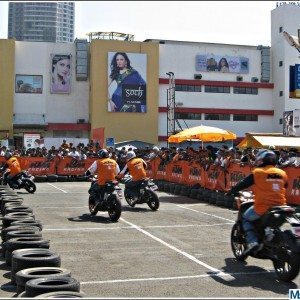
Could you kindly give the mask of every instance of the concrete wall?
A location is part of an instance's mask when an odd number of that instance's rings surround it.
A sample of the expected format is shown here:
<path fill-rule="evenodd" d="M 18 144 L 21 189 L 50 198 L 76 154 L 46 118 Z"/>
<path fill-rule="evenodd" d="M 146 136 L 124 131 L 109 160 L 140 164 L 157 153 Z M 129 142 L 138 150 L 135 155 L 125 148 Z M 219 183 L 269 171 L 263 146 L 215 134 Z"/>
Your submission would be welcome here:
<path fill-rule="evenodd" d="M 15 69 L 15 74 L 32 75 L 43 75 L 43 94 L 26 94 L 14 93 L 14 113 L 18 116 L 22 116 L 30 122 L 37 116 L 45 115 L 45 123 L 76 123 L 78 119 L 85 119 L 87 123 L 89 120 L 89 81 L 76 81 L 75 72 L 76 56 L 75 43 L 57 43 L 35 42 L 16 42 Z M 50 94 L 51 64 L 51 54 L 72 54 L 71 71 L 71 94 Z"/>
<path fill-rule="evenodd" d="M 15 41 L 11 39 L 12 40 L 4 40 L 0 39 L 0 75 L 1 73 L 0 88 L 0 140 L 6 137 L 6 134 L 9 133 L 9 138 L 12 138 L 13 132 L 13 118 L 14 96 L 14 83 L 15 61 Z"/>

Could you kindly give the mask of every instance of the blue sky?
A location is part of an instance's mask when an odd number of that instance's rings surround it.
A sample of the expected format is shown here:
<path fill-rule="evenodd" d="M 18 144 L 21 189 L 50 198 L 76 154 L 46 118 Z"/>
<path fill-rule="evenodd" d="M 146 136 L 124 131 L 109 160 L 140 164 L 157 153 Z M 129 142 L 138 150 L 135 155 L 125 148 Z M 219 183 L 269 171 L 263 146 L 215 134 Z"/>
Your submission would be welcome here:
<path fill-rule="evenodd" d="M 80 38 L 87 38 L 86 33 L 94 31 L 111 31 L 134 34 L 136 41 L 142 41 L 146 39 L 162 39 L 203 42 L 250 45 L 263 45 L 270 46 L 271 38 L 271 11 L 276 8 L 276 1 L 92 1 L 75 1 L 75 37 Z M 0 38 L 7 38 L 8 1 L 0 1 Z"/>

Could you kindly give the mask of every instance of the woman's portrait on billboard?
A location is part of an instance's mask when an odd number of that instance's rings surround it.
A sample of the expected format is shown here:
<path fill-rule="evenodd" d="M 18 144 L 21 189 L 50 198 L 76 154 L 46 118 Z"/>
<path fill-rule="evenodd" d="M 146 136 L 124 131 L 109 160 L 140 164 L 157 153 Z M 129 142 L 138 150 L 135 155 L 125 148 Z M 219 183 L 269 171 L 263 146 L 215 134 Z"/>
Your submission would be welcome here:
<path fill-rule="evenodd" d="M 229 72 L 229 66 L 226 58 L 224 57 L 222 57 L 219 62 L 218 67 L 218 71 L 221 72 Z"/>
<path fill-rule="evenodd" d="M 140 112 L 144 110 L 143 105 L 139 104 L 130 104 L 124 103 L 122 96 L 122 86 L 126 84 L 127 85 L 146 85 L 146 81 L 142 77 L 138 71 L 131 66 L 130 60 L 128 56 L 125 52 L 116 52 L 113 56 L 110 62 L 110 72 L 108 80 L 108 89 L 114 81 L 118 85 L 111 96 L 108 91 L 108 111 L 113 112 L 125 111 L 130 112 Z"/>
<path fill-rule="evenodd" d="M 70 65 L 71 59 L 70 55 L 54 55 L 52 59 L 52 66 L 51 87 L 51 92 L 54 93 L 69 93 L 70 91 Z"/>

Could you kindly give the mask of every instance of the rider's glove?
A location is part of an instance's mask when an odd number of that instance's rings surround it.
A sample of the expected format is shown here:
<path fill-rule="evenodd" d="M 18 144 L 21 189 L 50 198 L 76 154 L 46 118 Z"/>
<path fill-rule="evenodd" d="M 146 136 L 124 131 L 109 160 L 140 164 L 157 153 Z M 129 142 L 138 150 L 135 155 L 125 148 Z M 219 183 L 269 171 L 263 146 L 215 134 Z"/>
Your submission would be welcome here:
<path fill-rule="evenodd" d="M 88 169 L 85 173 L 85 176 L 90 176 L 91 174 L 91 173 Z"/>

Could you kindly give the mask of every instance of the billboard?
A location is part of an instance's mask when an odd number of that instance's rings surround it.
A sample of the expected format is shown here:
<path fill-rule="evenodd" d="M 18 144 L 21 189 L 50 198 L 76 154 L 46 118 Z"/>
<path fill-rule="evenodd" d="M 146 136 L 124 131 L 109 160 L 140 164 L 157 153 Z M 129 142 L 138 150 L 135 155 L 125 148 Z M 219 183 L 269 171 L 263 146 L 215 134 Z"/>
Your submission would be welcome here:
<path fill-rule="evenodd" d="M 225 73 L 237 73 L 244 74 L 249 73 L 249 59 L 245 57 L 216 55 L 212 54 L 203 54 L 199 55 L 196 55 L 196 71 L 211 71 Z"/>
<path fill-rule="evenodd" d="M 53 93 L 61 93 L 68 94 L 70 93 L 71 85 L 71 55 L 52 54 L 51 57 L 51 75 L 50 92 Z"/>
<path fill-rule="evenodd" d="M 24 75 L 16 74 L 15 79 L 15 93 L 23 93 L 38 94 L 42 94 L 43 88 L 43 76 L 41 75 Z"/>
<path fill-rule="evenodd" d="M 24 139 L 24 145 L 26 149 L 32 148 L 36 148 L 40 147 L 40 148 L 44 147 L 44 139 L 41 139 L 40 134 L 36 133 L 24 133 L 23 137 Z"/>
<path fill-rule="evenodd" d="M 146 93 L 147 69 L 147 54 L 118 52 L 108 52 L 108 112 L 130 112 L 147 113 Z"/>

